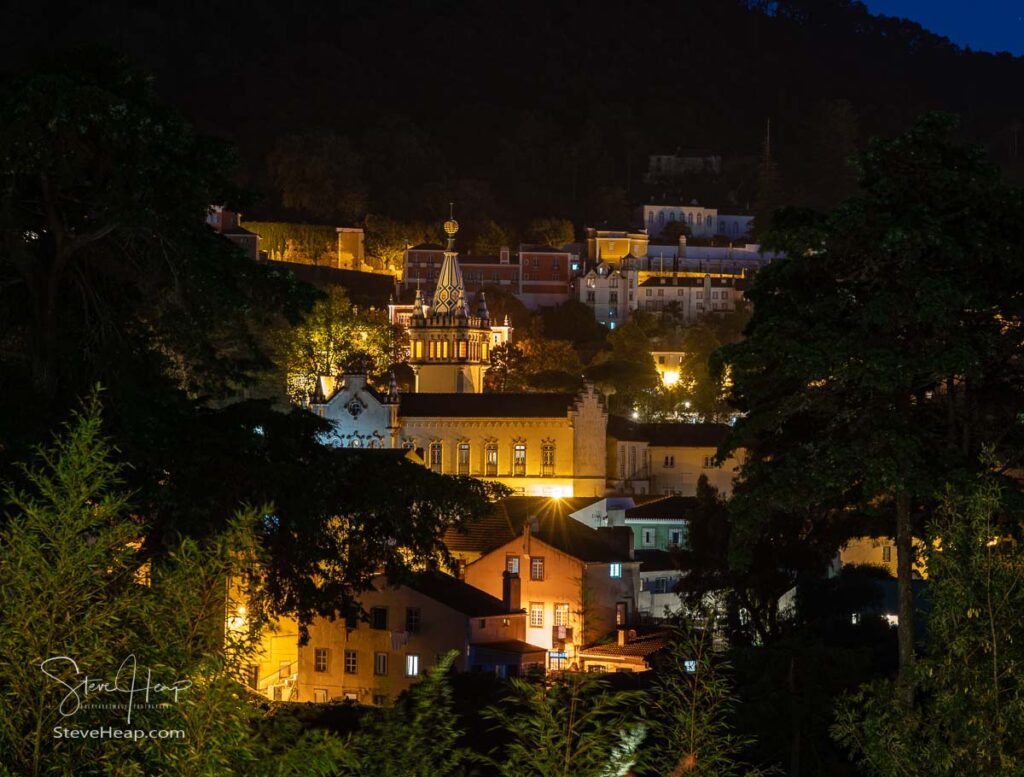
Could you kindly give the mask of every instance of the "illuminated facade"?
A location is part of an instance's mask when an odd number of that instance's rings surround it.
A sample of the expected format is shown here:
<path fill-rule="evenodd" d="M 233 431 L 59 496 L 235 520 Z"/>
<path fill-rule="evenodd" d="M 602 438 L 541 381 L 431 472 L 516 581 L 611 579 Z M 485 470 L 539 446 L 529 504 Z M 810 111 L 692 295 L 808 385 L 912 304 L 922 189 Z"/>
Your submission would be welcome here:
<path fill-rule="evenodd" d="M 485 297 L 482 290 L 478 295 L 476 316 L 470 316 L 461 272 L 454 248 L 454 239 L 459 226 L 452 218 L 444 223 L 448 241 L 431 305 L 425 306 L 418 288 L 409 323 L 409 363 L 415 375 L 415 392 L 420 393 L 479 393 L 483 391 L 483 376 L 489 366 L 492 335 Z"/>
<path fill-rule="evenodd" d="M 331 398 L 311 405 L 311 410 L 333 423 L 325 441 L 340 447 L 361 448 L 404 448 L 421 452 L 425 464 L 439 474 L 468 476 L 505 483 L 515 494 L 558 497 L 603 495 L 605 488 L 605 439 L 607 415 L 601 395 L 590 385 L 577 394 L 522 393 L 486 394 L 428 393 L 400 394 L 395 387 L 386 395 L 373 389 L 359 374 L 346 376 Z"/>

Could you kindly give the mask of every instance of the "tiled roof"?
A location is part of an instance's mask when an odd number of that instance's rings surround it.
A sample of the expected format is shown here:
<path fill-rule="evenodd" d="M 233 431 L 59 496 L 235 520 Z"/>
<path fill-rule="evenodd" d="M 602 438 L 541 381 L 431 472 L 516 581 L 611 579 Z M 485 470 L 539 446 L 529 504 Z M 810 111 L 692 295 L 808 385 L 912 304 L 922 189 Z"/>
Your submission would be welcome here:
<path fill-rule="evenodd" d="M 533 533 L 538 539 L 567 554 L 585 562 L 604 563 L 615 561 L 629 562 L 628 553 L 615 546 L 616 534 L 599 532 L 570 517 L 571 513 L 593 503 L 593 498 L 577 498 L 554 500 L 547 497 L 508 497 L 495 504 L 492 513 L 469 525 L 465 532 L 448 531 L 443 539 L 450 550 L 486 553 L 509 542 L 522 534 L 524 526 L 533 518 L 537 518 L 537 530 Z"/>
<path fill-rule="evenodd" d="M 625 510 L 625 518 L 630 519 L 673 519 L 677 518 L 688 519 L 696 506 L 697 502 L 696 497 L 671 495 L 630 508 Z"/>
<path fill-rule="evenodd" d="M 579 654 L 583 657 L 635 657 L 646 658 L 657 652 L 667 648 L 671 639 L 671 633 L 663 630 L 640 635 L 620 646 L 615 642 L 590 646 L 581 649 Z"/>
<path fill-rule="evenodd" d="M 575 395 L 566 393 L 412 393 L 400 395 L 399 415 L 405 417 L 521 417 L 565 417 L 575 401 Z"/>
<path fill-rule="evenodd" d="M 651 549 L 635 550 L 634 558 L 641 563 L 640 572 L 678 571 L 679 567 L 674 561 L 672 554 L 665 550 Z"/>
<path fill-rule="evenodd" d="M 406 586 L 455 610 L 471 617 L 482 617 L 508 615 L 510 611 L 501 600 L 449 575 L 439 572 L 420 572 L 404 583 Z"/>
<path fill-rule="evenodd" d="M 654 276 L 647 279 L 638 285 L 642 288 L 653 287 L 704 287 L 706 278 L 689 276 L 683 277 L 676 277 Z M 745 279 L 739 278 L 718 278 L 712 277 L 708 279 L 711 287 L 726 288 L 739 287 L 739 282 Z"/>
<path fill-rule="evenodd" d="M 496 652 L 521 654 L 540 653 L 546 653 L 546 648 L 540 646 L 536 646 L 520 640 L 507 640 L 503 641 L 486 643 L 472 643 L 471 647 L 478 650 L 484 649 Z"/>
<path fill-rule="evenodd" d="M 653 446 L 690 447 L 704 447 L 717 448 L 724 441 L 730 430 L 729 425 L 709 423 L 638 423 L 619 416 L 609 416 L 607 436 L 622 440 L 646 441 Z"/>
<path fill-rule="evenodd" d="M 440 244 L 432 243 L 426 242 L 428 243 L 421 243 L 414 246 L 408 250 L 425 251 L 423 250 L 436 251 L 443 251 L 444 247 Z"/>

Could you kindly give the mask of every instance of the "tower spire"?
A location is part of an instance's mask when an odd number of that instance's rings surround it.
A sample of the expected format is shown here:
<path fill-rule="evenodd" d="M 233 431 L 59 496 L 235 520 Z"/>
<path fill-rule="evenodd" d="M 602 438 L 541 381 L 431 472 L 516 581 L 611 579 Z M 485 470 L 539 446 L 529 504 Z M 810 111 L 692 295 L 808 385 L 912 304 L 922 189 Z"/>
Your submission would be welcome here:
<path fill-rule="evenodd" d="M 468 308 L 465 296 L 464 285 L 454 245 L 459 226 L 453 217 L 444 223 L 444 228 L 447 238 L 447 246 L 444 252 L 444 257 L 433 299 L 432 314 L 457 315 L 468 317 Z M 453 203 L 450 203 L 450 213 L 453 209 Z"/>

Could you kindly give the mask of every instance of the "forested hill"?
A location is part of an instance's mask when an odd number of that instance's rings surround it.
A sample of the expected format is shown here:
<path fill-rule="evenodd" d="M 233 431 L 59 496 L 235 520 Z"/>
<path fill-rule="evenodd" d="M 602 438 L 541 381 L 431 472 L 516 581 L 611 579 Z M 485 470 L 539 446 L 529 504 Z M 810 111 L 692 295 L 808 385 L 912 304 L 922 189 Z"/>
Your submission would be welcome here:
<path fill-rule="evenodd" d="M 850 0 L 677 0 L 642 0 L 612 4 L 565 0 L 482 1 L 478 0 L 373 0 L 285 4 L 268 0 L 210 1 L 184 10 L 180 4 L 96 0 L 73 9 L 47 0 L 15 0 L 0 31 L 0 56 L 7 69 L 25 64 L 34 52 L 100 39 L 124 50 L 156 74 L 162 92 L 201 129 L 223 135 L 240 146 L 249 183 L 271 194 L 262 210 L 279 210 L 266 158 L 285 135 L 313 130 L 341 136 L 352 163 L 338 168 L 366 193 L 365 208 L 405 218 L 430 216 L 457 181 L 474 181 L 467 192 L 500 220 L 552 214 L 588 219 L 617 216 L 623 203 L 659 194 L 640 185 L 648 153 L 670 153 L 678 147 L 712 149 L 733 160 L 721 180 L 702 187 L 707 196 L 748 207 L 756 197 L 756 167 L 770 118 L 772 145 L 788 200 L 823 206 L 844 186 L 840 160 L 872 134 L 896 131 L 924 109 L 940 108 L 960 113 L 966 137 L 983 143 L 1006 170 L 1023 179 L 1024 58 L 965 51 L 912 22 L 876 16 Z"/>

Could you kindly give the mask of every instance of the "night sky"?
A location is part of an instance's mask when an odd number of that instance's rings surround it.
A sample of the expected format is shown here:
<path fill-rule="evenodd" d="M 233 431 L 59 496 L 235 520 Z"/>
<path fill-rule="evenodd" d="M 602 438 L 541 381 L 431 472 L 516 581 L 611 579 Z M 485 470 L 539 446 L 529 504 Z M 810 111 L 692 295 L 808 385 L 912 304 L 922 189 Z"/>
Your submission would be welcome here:
<path fill-rule="evenodd" d="M 872 13 L 906 18 L 916 21 L 926 28 L 951 40 L 957 44 L 975 49 L 995 52 L 1004 51 L 1024 56 L 1024 0 L 919 0 L 866 0 L 866 4 Z"/>

